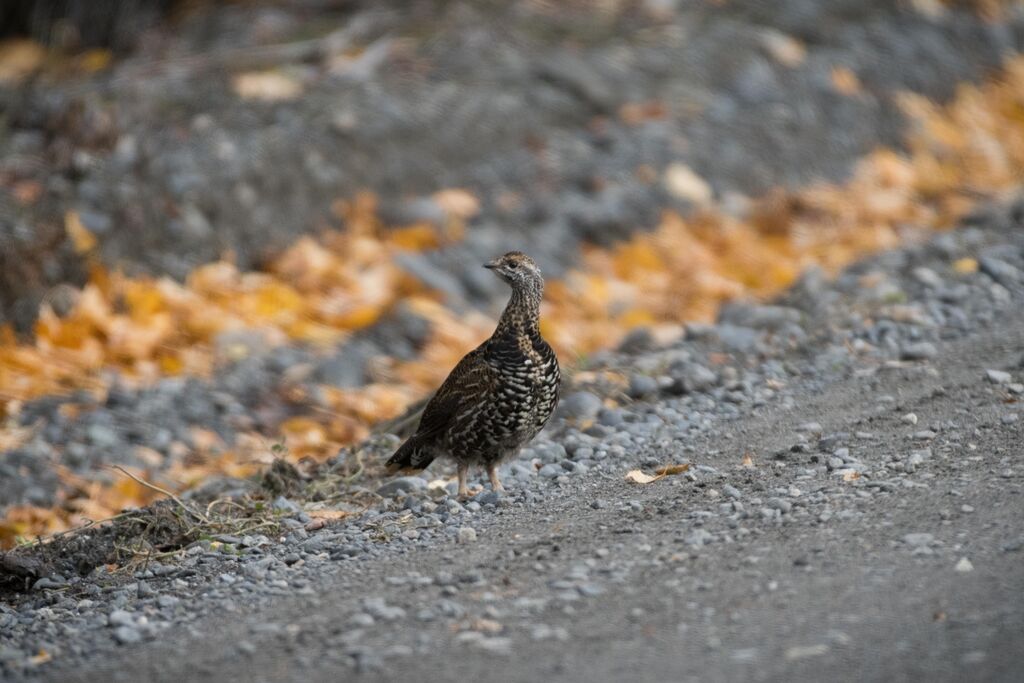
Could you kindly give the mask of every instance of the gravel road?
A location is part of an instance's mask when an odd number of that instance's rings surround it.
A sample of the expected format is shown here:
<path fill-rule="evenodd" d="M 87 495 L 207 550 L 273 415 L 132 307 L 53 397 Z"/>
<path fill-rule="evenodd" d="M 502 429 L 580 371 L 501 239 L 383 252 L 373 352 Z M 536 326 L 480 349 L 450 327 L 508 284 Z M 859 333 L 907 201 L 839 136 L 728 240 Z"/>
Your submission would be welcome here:
<path fill-rule="evenodd" d="M 811 272 L 773 306 L 738 304 L 725 308 L 717 325 L 688 327 L 683 339 L 664 346 L 638 332 L 620 350 L 595 357 L 562 403 L 559 417 L 521 458 L 505 467 L 506 497 L 486 492 L 462 503 L 418 478 L 385 481 L 376 491 L 383 497 L 362 516 L 319 527 L 297 503 L 283 497 L 274 502 L 284 515 L 282 535 L 203 540 L 128 577 L 97 568 L 83 576 L 50 573 L 25 592 L 6 591 L 0 609 L 0 661 L 8 678 L 65 680 L 335 680 L 359 672 L 361 680 L 652 680 L 1017 680 L 1024 660 L 1024 519 L 1021 403 L 1024 392 L 1024 205 L 1018 202 L 981 211 L 957 231 L 856 264 L 832 282 Z M 624 478 L 634 467 L 649 472 L 667 464 L 690 464 L 689 470 L 641 486 Z"/>

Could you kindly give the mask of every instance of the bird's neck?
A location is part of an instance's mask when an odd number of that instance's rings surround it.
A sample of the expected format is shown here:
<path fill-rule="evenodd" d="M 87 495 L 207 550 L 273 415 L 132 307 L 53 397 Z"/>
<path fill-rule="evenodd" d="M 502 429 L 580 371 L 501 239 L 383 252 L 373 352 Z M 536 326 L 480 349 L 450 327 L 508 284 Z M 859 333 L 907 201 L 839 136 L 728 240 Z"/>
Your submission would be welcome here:
<path fill-rule="evenodd" d="M 514 335 L 539 335 L 539 313 L 543 290 L 524 287 L 514 287 L 510 299 L 503 312 L 495 332 L 495 336 Z"/>

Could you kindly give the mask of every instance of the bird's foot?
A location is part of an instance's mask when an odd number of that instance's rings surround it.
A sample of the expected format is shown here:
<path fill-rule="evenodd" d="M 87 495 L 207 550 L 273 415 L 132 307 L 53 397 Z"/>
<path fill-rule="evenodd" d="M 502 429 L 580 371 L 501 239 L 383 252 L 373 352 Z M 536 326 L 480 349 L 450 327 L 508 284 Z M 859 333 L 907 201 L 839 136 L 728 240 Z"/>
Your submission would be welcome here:
<path fill-rule="evenodd" d="M 491 464 L 486 467 L 492 490 L 496 493 L 505 493 L 505 488 L 501 483 L 498 476 L 496 464 Z"/>

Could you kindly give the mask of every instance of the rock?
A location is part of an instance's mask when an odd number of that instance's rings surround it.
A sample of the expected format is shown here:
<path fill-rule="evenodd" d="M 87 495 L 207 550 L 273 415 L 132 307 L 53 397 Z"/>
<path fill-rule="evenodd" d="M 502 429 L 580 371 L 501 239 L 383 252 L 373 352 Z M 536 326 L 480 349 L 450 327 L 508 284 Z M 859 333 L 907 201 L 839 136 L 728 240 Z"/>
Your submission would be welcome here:
<path fill-rule="evenodd" d="M 645 327 L 637 327 L 629 332 L 620 343 L 618 349 L 622 353 L 635 355 L 651 351 L 657 347 L 655 338 L 649 329 Z"/>
<path fill-rule="evenodd" d="M 902 422 L 912 425 L 916 425 L 918 422 L 918 416 L 914 413 L 907 413 L 900 418 Z"/>
<path fill-rule="evenodd" d="M 988 275 L 999 284 L 1009 289 L 1024 280 L 1024 271 L 1002 260 L 996 258 L 983 256 L 978 259 L 979 270 Z"/>
<path fill-rule="evenodd" d="M 658 393 L 659 387 L 657 380 L 646 375 L 638 374 L 633 374 L 630 378 L 627 393 L 631 398 L 638 399 L 650 396 L 654 396 Z"/>
<path fill-rule="evenodd" d="M 466 544 L 474 542 L 477 540 L 476 530 L 471 527 L 460 527 L 457 532 L 456 541 L 460 544 Z"/>
<path fill-rule="evenodd" d="M 704 391 L 713 387 L 718 383 L 718 377 L 714 372 L 700 364 L 687 362 L 673 366 L 669 371 L 675 382 L 675 388 L 683 393 L 691 393 Z"/>
<path fill-rule="evenodd" d="M 933 270 L 926 267 L 918 267 L 913 270 L 912 274 L 917 281 L 926 286 L 937 289 L 943 286 L 943 279 Z"/>
<path fill-rule="evenodd" d="M 792 325 L 799 325 L 803 314 L 797 309 L 783 306 L 771 305 L 759 305 L 746 303 L 734 302 L 723 306 L 718 317 L 719 323 L 725 323 L 747 328 L 777 331 Z"/>
<path fill-rule="evenodd" d="M 580 56 L 562 51 L 552 54 L 538 65 L 539 77 L 563 89 L 600 112 L 612 111 L 617 98 L 616 92 L 593 66 Z"/>
<path fill-rule="evenodd" d="M 301 508 L 298 504 L 283 496 L 279 496 L 272 502 L 272 507 L 274 510 L 291 514 L 301 512 Z"/>
<path fill-rule="evenodd" d="M 603 426 L 615 428 L 621 427 L 625 422 L 625 411 L 617 408 L 602 408 L 598 415 L 598 423 Z M 574 459 L 583 459 L 583 454 L 574 454 Z M 577 451 L 586 451 L 588 449 L 582 448 Z M 590 449 L 592 455 L 592 449 Z"/>
<path fill-rule="evenodd" d="M 571 419 L 581 420 L 594 419 L 602 407 L 602 402 L 600 398 L 592 393 L 584 391 L 579 391 L 571 394 L 560 401 L 558 411 L 561 416 Z"/>
<path fill-rule="evenodd" d="M 422 478 L 417 476 L 403 476 L 388 481 L 377 489 L 377 494 L 386 497 L 390 497 L 408 493 L 426 490 L 427 486 L 427 482 Z"/>
<path fill-rule="evenodd" d="M 904 535 L 902 540 L 908 545 L 912 547 L 925 547 L 931 545 L 934 541 L 934 534 L 917 532 L 919 533 L 909 533 Z"/>
<path fill-rule="evenodd" d="M 142 639 L 142 636 L 138 629 L 131 626 L 120 626 L 115 629 L 114 634 L 114 638 L 118 643 L 123 645 L 139 643 Z"/>
<path fill-rule="evenodd" d="M 794 68 L 803 63 L 806 57 L 806 49 L 802 42 L 791 36 L 774 29 L 765 28 L 760 36 L 760 42 L 765 51 L 777 62 L 789 68 Z"/>
<path fill-rule="evenodd" d="M 383 598 L 375 597 L 363 598 L 362 605 L 364 611 L 373 617 L 386 621 L 392 621 L 400 619 L 405 616 L 405 610 L 399 607 L 388 605 Z"/>
<path fill-rule="evenodd" d="M 7 573 L 26 578 L 37 576 L 40 572 L 42 568 L 40 562 L 36 559 L 11 550 L 0 555 L 0 569 Z"/>
<path fill-rule="evenodd" d="M 555 478 L 565 473 L 565 470 L 557 465 L 553 464 L 547 464 L 542 467 L 538 473 L 540 477 L 547 478 Z"/>
<path fill-rule="evenodd" d="M 747 327 L 724 323 L 715 327 L 719 341 L 728 351 L 739 353 L 752 353 L 756 351 L 763 335 L 760 331 Z"/>
<path fill-rule="evenodd" d="M 915 467 L 921 464 L 931 457 L 932 454 L 931 449 L 921 449 L 923 450 L 914 451 L 910 453 L 906 460 L 907 464 Z"/>
<path fill-rule="evenodd" d="M 134 616 L 129 611 L 118 609 L 113 611 L 112 611 L 108 617 L 108 624 L 112 626 L 131 626 L 135 624 Z"/>
<path fill-rule="evenodd" d="M 707 530 L 698 528 L 690 532 L 684 539 L 684 544 L 695 547 L 701 547 L 710 543 L 714 540 L 714 536 L 709 532 Z"/>
<path fill-rule="evenodd" d="M 67 586 L 67 582 L 59 577 L 43 577 L 37 581 L 32 585 L 33 590 L 52 589 L 63 588 Z"/>
<path fill-rule="evenodd" d="M 172 608 L 180 603 L 180 599 L 177 597 L 169 595 L 162 595 L 157 598 L 157 605 L 162 608 Z"/>
<path fill-rule="evenodd" d="M 551 626 L 547 624 L 538 624 L 533 626 L 530 632 L 532 639 L 536 641 L 547 641 L 552 640 L 562 642 L 569 640 L 569 633 L 564 627 L 556 626 Z"/>
<path fill-rule="evenodd" d="M 362 386 L 366 381 L 366 366 L 372 351 L 367 343 L 353 342 L 346 345 L 336 354 L 320 362 L 315 369 L 313 376 L 319 383 L 326 384 L 341 388 L 352 388 Z"/>
<path fill-rule="evenodd" d="M 974 567 L 970 560 L 966 557 L 962 557 L 955 566 L 955 571 L 962 573 L 967 573 L 973 571 Z"/>
<path fill-rule="evenodd" d="M 934 344 L 927 342 L 911 342 L 903 345 L 900 350 L 900 356 L 902 360 L 914 361 L 931 359 L 938 355 L 938 351 Z"/>
<path fill-rule="evenodd" d="M 1012 377 L 1010 373 L 1004 371 L 989 369 L 985 371 L 987 379 L 994 384 L 1000 384 L 998 385 L 1009 384 L 1012 382 Z"/>
<path fill-rule="evenodd" d="M 395 259 L 398 265 L 429 288 L 442 292 L 448 298 L 449 302 L 457 302 L 465 300 L 466 293 L 461 281 L 447 270 L 431 261 L 427 255 L 417 252 L 401 251 L 396 254 Z"/>

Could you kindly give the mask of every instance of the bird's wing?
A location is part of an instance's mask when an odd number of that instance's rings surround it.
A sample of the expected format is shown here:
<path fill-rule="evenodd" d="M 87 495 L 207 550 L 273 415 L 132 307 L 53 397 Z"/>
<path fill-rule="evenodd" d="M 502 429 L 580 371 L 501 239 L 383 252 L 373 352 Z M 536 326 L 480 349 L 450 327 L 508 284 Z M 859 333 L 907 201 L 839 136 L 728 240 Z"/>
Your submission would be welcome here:
<path fill-rule="evenodd" d="M 427 436 L 439 433 L 446 429 L 455 415 L 459 413 L 465 405 L 485 400 L 497 379 L 497 371 L 484 359 L 484 344 L 463 357 L 425 407 L 416 435 Z"/>

